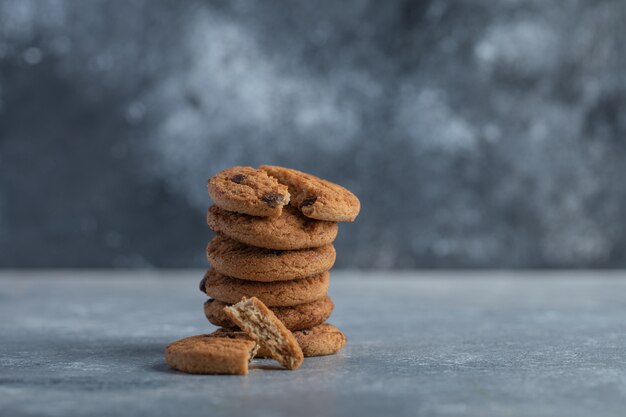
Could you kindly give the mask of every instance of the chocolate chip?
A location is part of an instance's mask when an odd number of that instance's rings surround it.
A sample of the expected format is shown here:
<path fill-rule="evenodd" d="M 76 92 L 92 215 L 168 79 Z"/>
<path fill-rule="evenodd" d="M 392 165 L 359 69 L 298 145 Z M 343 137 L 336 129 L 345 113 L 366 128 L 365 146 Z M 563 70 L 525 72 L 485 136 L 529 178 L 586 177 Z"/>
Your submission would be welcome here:
<path fill-rule="evenodd" d="M 201 292 L 206 293 L 205 285 L 206 281 L 206 277 L 203 277 L 199 284 L 199 288 Z"/>
<path fill-rule="evenodd" d="M 280 194 L 274 193 L 267 193 L 269 194 L 264 194 L 260 199 L 272 208 L 276 207 L 277 203 L 282 202 L 284 197 Z"/>
<path fill-rule="evenodd" d="M 301 208 L 304 207 L 312 205 L 316 202 L 317 198 L 316 196 L 312 196 L 314 197 L 309 197 L 303 200 L 299 207 Z"/>
<path fill-rule="evenodd" d="M 240 184 L 245 180 L 246 176 L 247 175 L 241 174 L 237 174 L 231 177 L 231 181 L 236 182 L 234 183 Z"/>

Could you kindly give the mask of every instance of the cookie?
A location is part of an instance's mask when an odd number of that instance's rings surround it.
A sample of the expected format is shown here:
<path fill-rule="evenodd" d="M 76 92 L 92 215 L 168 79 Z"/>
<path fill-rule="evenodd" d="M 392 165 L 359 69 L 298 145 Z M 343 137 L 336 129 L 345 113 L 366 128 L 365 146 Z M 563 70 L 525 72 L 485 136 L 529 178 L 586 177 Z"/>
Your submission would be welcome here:
<path fill-rule="evenodd" d="M 314 276 L 288 281 L 271 282 L 265 283 L 240 280 L 222 275 L 213 269 L 209 269 L 206 273 L 204 279 L 205 287 L 204 292 L 211 297 L 228 304 L 238 303 L 243 297 L 258 297 L 266 306 L 275 307 L 294 306 L 315 301 L 325 296 L 329 287 L 329 272 L 324 272 Z"/>
<path fill-rule="evenodd" d="M 289 203 L 290 195 L 286 186 L 280 183 L 274 178 L 268 176 L 266 172 L 249 167 L 233 167 L 222 171 L 208 180 L 208 192 L 214 203 L 225 210 L 257 216 L 272 217 L 279 217 L 283 207 Z"/>
<path fill-rule="evenodd" d="M 311 219 L 302 215 L 298 210 L 291 206 L 285 206 L 280 216 L 276 218 L 258 217 L 224 210 L 214 205 L 209 208 L 207 215 L 207 223 L 212 230 L 242 243 L 261 248 L 281 250 L 293 250 L 320 247 L 332 243 L 337 237 L 338 227 L 337 223 Z"/>
<path fill-rule="evenodd" d="M 327 320 L 331 313 L 334 307 L 333 302 L 329 296 L 324 296 L 323 298 L 309 303 L 297 305 L 292 307 L 272 307 L 271 309 L 278 318 L 288 329 L 292 331 L 311 328 L 320 324 Z M 236 325 L 222 310 L 229 305 L 214 299 L 209 299 L 204 304 L 204 312 L 209 322 L 220 327 L 236 327 Z"/>
<path fill-rule="evenodd" d="M 214 269 L 224 275 L 235 278 L 251 281 L 273 282 L 290 280 L 315 275 L 328 270 L 333 266 L 336 256 L 334 247 L 330 244 L 318 248 L 284 251 L 257 248 L 245 245 L 234 240 L 221 236 L 216 236 L 209 243 L 207 247 L 207 258 Z"/>
<path fill-rule="evenodd" d="M 331 355 L 340 351 L 346 343 L 347 340 L 344 334 L 336 327 L 328 323 L 325 323 L 307 330 L 294 331 L 293 333 L 305 357 L 322 356 Z M 247 340 L 252 340 L 246 333 L 232 328 L 221 328 L 210 334 L 210 336 L 219 337 L 229 337 Z M 255 357 L 260 358 L 270 357 L 269 352 L 260 347 Z"/>
<path fill-rule="evenodd" d="M 257 346 L 255 342 L 250 340 L 228 338 L 205 335 L 198 335 L 179 340 L 167 346 L 165 353 L 165 360 L 171 367 L 183 372 L 197 374 L 235 374 L 244 375 L 248 373 L 248 364 L 256 352 Z"/>
<path fill-rule="evenodd" d="M 294 333 L 295 336 L 306 357 L 330 355 L 338 352 L 343 348 L 347 341 L 345 335 L 336 327 L 328 323 L 327 322 L 307 330 L 301 330 Z M 268 352 L 264 352 L 262 345 L 256 355 L 256 357 L 267 357 Z"/>
<path fill-rule="evenodd" d="M 303 353 L 299 345 L 294 336 L 275 315 L 275 314 L 256 297 L 253 297 L 248 299 L 244 298 L 239 302 L 231 306 L 224 308 L 224 311 L 229 317 L 241 329 L 257 342 L 258 345 L 265 350 L 269 357 L 273 358 L 286 368 L 292 370 L 297 369 L 302 363 L 304 359 Z"/>
<path fill-rule="evenodd" d="M 277 178 L 279 182 L 288 186 L 290 195 L 291 205 L 295 206 L 306 216 L 314 219 L 337 222 L 342 221 L 353 222 L 360 211 L 360 202 L 355 195 L 343 187 L 315 176 L 292 169 L 276 166 L 269 166 L 263 165 L 258 168 L 266 172 L 272 177 Z"/>

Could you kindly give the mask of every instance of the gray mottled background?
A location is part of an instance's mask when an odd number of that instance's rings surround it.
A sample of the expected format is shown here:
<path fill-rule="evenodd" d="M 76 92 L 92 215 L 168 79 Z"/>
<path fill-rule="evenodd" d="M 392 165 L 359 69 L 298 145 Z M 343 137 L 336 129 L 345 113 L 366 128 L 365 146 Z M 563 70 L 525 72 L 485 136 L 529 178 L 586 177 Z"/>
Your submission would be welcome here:
<path fill-rule="evenodd" d="M 363 209 L 356 223 L 340 227 L 338 267 L 626 267 L 626 29 L 626 2 L 621 0 L 393 1 L 253 1 L 95 0 L 0 0 L 0 267 L 200 267 L 205 265 L 204 246 L 210 235 L 203 220 L 207 206 L 206 178 L 231 165 L 281 164 L 314 173 L 345 185 L 361 197 Z"/>

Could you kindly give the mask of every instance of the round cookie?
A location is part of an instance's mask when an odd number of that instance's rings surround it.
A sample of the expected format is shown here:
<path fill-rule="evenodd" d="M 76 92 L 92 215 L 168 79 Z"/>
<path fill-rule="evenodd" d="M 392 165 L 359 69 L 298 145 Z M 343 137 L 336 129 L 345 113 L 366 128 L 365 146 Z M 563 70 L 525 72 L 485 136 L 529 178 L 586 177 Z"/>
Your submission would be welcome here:
<path fill-rule="evenodd" d="M 277 307 L 294 306 L 315 301 L 325 296 L 329 287 L 329 275 L 327 271 L 317 275 L 290 281 L 268 282 L 256 282 L 240 280 L 222 275 L 213 269 L 209 269 L 203 279 L 205 286 L 205 293 L 209 296 L 225 303 L 233 304 L 239 302 L 242 297 L 256 297 L 269 307 Z"/>
<path fill-rule="evenodd" d="M 344 334 L 336 327 L 328 323 L 324 323 L 320 325 L 306 330 L 294 331 L 293 333 L 305 357 L 309 357 L 331 355 L 340 351 L 345 345 L 347 340 Z M 217 337 L 228 337 L 234 339 L 252 340 L 247 334 L 237 329 L 229 328 L 220 328 L 208 336 Z M 270 357 L 269 352 L 265 349 L 259 348 L 255 356 L 257 358 L 266 358 Z"/>
<path fill-rule="evenodd" d="M 274 178 L 268 176 L 266 172 L 249 167 L 236 166 L 222 171 L 209 179 L 208 184 L 208 193 L 216 205 L 226 210 L 257 216 L 272 217 L 280 216 L 283 206 L 289 204 L 290 198 L 287 186 L 281 184 Z"/>
<path fill-rule="evenodd" d="M 338 222 L 342 221 L 353 222 L 360 210 L 360 202 L 355 195 L 343 187 L 315 176 L 292 169 L 276 166 L 263 165 L 258 168 L 273 177 L 277 178 L 279 182 L 288 186 L 292 205 L 296 207 L 306 216 L 314 219 Z"/>
<path fill-rule="evenodd" d="M 347 342 L 346 336 L 336 327 L 328 323 L 327 322 L 307 330 L 295 331 L 294 335 L 304 354 L 307 357 L 330 355 L 339 352 Z M 258 351 L 255 357 L 261 357 L 262 352 Z"/>
<path fill-rule="evenodd" d="M 329 296 L 325 296 L 322 298 L 312 302 L 298 305 L 291 307 L 272 307 L 271 309 L 279 320 L 291 331 L 311 328 L 320 324 L 327 320 L 334 308 L 334 304 Z M 204 304 L 204 312 L 209 322 L 217 326 L 224 327 L 236 327 L 235 323 L 224 313 L 223 308 L 230 305 L 214 299 L 209 299 Z"/>
<path fill-rule="evenodd" d="M 241 338 L 217 337 L 209 335 L 198 335 L 179 340 L 167 346 L 165 353 L 166 362 L 173 368 L 184 372 L 198 374 L 235 374 L 244 375 L 248 373 L 248 363 L 258 350 L 255 342 Z"/>
<path fill-rule="evenodd" d="M 211 240 L 207 247 L 207 257 L 209 262 L 216 271 L 227 276 L 244 280 L 265 282 L 284 281 L 306 277 L 318 274 L 331 268 L 335 262 L 336 254 L 334 247 L 330 244 L 316 248 L 286 251 L 257 248 L 245 245 L 229 238 L 218 235 Z"/>
<path fill-rule="evenodd" d="M 293 250 L 319 247 L 332 243 L 337 236 L 338 226 L 336 222 L 319 221 L 303 216 L 298 210 L 291 206 L 284 206 L 281 216 L 276 218 L 258 217 L 224 210 L 214 204 L 207 212 L 207 223 L 212 230 L 242 243 L 261 248 L 280 250 Z"/>

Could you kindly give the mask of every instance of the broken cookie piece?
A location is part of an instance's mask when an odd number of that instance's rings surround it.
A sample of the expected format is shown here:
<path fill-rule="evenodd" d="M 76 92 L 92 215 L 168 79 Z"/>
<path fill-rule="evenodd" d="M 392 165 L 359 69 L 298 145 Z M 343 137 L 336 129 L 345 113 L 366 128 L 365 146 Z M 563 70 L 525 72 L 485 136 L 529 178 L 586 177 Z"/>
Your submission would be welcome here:
<path fill-rule="evenodd" d="M 227 374 L 246 375 L 248 371 L 248 364 L 258 350 L 258 346 L 254 341 L 227 337 L 217 337 L 209 335 L 198 335 L 179 340 L 167 346 L 165 353 L 166 362 L 173 368 L 183 372 L 197 374 Z"/>
<path fill-rule="evenodd" d="M 304 358 L 303 353 L 294 336 L 275 315 L 272 311 L 263 304 L 260 300 L 255 297 L 249 298 L 244 297 L 239 303 L 224 308 L 224 312 L 228 315 L 233 322 L 259 344 L 261 348 L 265 349 L 269 354 L 273 358 L 286 368 L 291 370 L 296 369 L 302 364 Z"/>

